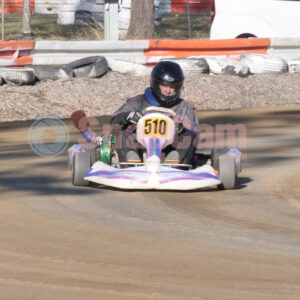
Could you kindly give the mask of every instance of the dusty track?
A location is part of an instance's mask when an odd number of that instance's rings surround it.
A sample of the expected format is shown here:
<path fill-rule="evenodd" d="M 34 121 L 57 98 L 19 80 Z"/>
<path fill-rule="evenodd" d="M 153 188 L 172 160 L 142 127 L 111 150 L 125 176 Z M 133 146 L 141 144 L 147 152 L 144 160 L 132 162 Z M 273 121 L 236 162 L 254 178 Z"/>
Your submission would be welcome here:
<path fill-rule="evenodd" d="M 214 190 L 186 193 L 164 192 L 125 192 L 100 188 L 74 188 L 71 184 L 66 154 L 52 158 L 37 157 L 26 143 L 29 123 L 5 124 L 0 125 L 0 197 L 0 283 L 1 299 L 273 299 L 299 299 L 300 295 L 300 137 L 300 106 L 263 109 L 199 113 L 200 122 L 213 125 L 218 123 L 245 124 L 247 128 L 247 141 L 246 158 L 239 188 L 233 191 L 220 191 Z M 72 142 L 76 142 L 79 136 L 68 121 Z"/>

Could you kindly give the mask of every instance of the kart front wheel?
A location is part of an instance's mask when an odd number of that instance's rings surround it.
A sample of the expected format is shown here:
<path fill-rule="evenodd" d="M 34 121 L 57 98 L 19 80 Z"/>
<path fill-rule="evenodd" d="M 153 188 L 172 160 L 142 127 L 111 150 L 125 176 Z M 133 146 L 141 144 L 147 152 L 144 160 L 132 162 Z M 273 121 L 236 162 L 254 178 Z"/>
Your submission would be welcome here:
<path fill-rule="evenodd" d="M 224 154 L 229 150 L 225 148 L 217 149 L 215 148 L 211 150 L 211 156 L 210 154 L 211 160 L 211 164 L 213 168 L 219 170 L 219 157 Z"/>
<path fill-rule="evenodd" d="M 222 182 L 220 187 L 226 189 L 224 190 L 233 189 L 236 187 L 237 182 L 236 163 L 234 157 L 224 155 L 224 156 L 219 157 L 219 174 L 221 182 Z"/>
<path fill-rule="evenodd" d="M 88 186 L 90 181 L 84 180 L 85 173 L 89 170 L 91 166 L 91 162 L 90 153 L 86 152 L 76 152 L 73 158 L 72 181 L 72 182 L 74 186 Z"/>

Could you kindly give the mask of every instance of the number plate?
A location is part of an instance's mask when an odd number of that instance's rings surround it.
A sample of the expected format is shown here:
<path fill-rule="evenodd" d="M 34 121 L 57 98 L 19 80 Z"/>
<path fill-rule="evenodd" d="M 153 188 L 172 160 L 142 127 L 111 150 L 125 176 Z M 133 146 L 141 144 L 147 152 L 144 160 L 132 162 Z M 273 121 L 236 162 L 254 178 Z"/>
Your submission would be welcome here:
<path fill-rule="evenodd" d="M 167 119 L 163 118 L 145 118 L 143 124 L 143 136 L 160 137 L 168 137 L 168 134 L 169 122 Z"/>

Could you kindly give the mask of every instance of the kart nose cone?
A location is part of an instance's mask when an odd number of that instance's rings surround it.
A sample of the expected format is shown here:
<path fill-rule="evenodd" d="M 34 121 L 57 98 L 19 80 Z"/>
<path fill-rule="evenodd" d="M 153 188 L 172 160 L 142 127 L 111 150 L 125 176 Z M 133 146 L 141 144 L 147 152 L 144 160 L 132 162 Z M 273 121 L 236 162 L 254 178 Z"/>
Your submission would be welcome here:
<path fill-rule="evenodd" d="M 147 172 L 153 173 L 157 173 L 160 172 L 160 158 L 158 156 L 154 155 L 150 156 L 152 157 L 147 158 L 145 165 L 146 167 Z"/>

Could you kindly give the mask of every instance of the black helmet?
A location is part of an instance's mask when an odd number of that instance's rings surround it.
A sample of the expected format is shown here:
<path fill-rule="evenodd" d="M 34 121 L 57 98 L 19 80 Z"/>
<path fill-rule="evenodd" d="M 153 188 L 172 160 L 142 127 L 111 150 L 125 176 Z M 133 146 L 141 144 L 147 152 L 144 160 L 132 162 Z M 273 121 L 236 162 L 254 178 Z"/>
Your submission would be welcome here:
<path fill-rule="evenodd" d="M 166 107 L 170 107 L 174 105 L 180 95 L 181 89 L 183 85 L 184 77 L 183 72 L 181 68 L 177 63 L 169 61 L 162 61 L 157 64 L 153 69 L 151 75 L 151 80 L 150 84 L 152 92 L 155 96 L 157 100 L 162 106 Z M 160 90 L 159 85 L 167 85 L 171 86 L 175 88 L 175 92 L 173 95 L 169 96 L 162 95 Z"/>

